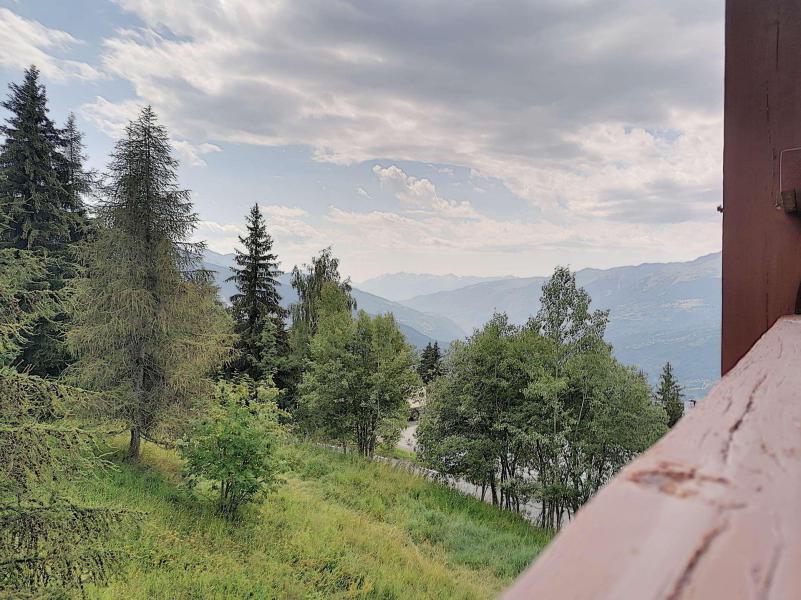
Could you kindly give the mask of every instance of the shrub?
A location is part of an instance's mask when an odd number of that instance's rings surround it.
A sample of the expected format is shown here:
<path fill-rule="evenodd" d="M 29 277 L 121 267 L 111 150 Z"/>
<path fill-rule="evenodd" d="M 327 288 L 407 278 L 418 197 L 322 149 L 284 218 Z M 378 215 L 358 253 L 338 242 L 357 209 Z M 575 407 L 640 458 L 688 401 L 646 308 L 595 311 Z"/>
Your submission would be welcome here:
<path fill-rule="evenodd" d="M 219 490 L 218 511 L 229 519 L 235 517 L 242 505 L 254 501 L 278 484 L 281 467 L 279 452 L 283 430 L 278 421 L 280 413 L 274 401 L 274 394 L 264 393 L 257 394 L 259 402 L 248 401 L 251 395 L 247 385 L 219 382 L 217 389 L 218 403 L 193 429 L 180 445 L 181 456 L 186 460 L 184 472 L 188 485 L 193 488 L 203 480 L 212 482 L 212 489 Z"/>

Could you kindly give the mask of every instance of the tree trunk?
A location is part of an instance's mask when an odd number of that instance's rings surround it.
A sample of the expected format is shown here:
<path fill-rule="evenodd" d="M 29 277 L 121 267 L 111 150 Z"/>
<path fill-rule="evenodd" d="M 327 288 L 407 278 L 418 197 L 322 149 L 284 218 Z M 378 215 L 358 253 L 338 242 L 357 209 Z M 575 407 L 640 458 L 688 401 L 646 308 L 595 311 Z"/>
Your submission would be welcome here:
<path fill-rule="evenodd" d="M 138 427 L 132 427 L 130 431 L 130 441 L 126 459 L 130 462 L 136 462 L 139 460 L 140 452 L 140 431 Z"/>

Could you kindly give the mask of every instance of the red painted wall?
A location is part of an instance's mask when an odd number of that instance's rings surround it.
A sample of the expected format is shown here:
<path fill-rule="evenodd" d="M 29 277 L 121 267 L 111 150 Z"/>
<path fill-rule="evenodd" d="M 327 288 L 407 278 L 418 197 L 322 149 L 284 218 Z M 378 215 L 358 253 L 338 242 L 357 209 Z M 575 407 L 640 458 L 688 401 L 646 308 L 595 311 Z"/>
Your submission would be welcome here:
<path fill-rule="evenodd" d="M 794 313 L 801 280 L 801 217 L 787 214 L 776 206 L 780 196 L 779 161 L 782 150 L 801 146 L 801 0 L 727 0 L 725 90 L 723 260 L 722 370 L 726 373 L 780 316 Z M 801 189 L 801 169 L 796 165 L 783 175 L 784 182 L 795 179 Z"/>

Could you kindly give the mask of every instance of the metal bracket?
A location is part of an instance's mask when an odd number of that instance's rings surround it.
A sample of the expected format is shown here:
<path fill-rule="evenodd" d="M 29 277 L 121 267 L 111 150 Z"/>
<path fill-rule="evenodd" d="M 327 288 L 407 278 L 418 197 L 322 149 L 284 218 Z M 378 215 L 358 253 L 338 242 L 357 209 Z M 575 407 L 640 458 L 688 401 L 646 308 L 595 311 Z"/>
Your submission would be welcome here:
<path fill-rule="evenodd" d="M 781 208 L 788 214 L 797 214 L 801 213 L 801 147 L 783 149 L 780 154 L 779 176 L 780 190 L 779 202 L 777 208 Z"/>

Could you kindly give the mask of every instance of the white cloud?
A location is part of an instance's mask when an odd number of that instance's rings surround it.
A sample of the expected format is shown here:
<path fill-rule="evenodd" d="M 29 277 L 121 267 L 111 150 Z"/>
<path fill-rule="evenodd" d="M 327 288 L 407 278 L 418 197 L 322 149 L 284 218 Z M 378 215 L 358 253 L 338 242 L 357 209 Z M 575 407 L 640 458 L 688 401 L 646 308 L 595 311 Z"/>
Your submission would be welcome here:
<path fill-rule="evenodd" d="M 136 101 L 130 100 L 118 103 L 114 103 L 101 96 L 96 96 L 94 100 L 81 106 L 80 111 L 83 116 L 111 138 L 118 139 L 123 135 L 126 125 L 138 115 L 143 105 Z M 183 139 L 172 139 L 172 145 L 180 159 L 186 164 L 193 167 L 204 167 L 206 163 L 202 156 L 223 151 L 219 146 L 206 142 L 196 143 Z"/>
<path fill-rule="evenodd" d="M 411 209 L 439 213 L 448 217 L 470 219 L 480 217 L 468 201 L 457 202 L 444 199 L 438 193 L 434 184 L 426 178 L 418 178 L 408 175 L 401 169 L 394 165 L 383 167 L 375 165 L 372 170 L 383 187 L 390 189 L 401 203 Z"/>
<path fill-rule="evenodd" d="M 412 0 L 403 4 L 313 1 L 301 4 L 287 0 L 260 3 L 232 0 L 193 4 L 157 0 L 120 0 L 120 5 L 141 17 L 148 29 L 124 32 L 107 41 L 104 65 L 110 72 L 131 82 L 139 97 L 153 103 L 184 137 L 190 129 L 209 139 L 272 145 L 306 144 L 318 160 L 348 163 L 379 158 L 464 166 L 505 183 L 512 191 L 558 220 L 586 209 L 603 221 L 647 222 L 712 220 L 720 191 L 722 67 L 722 8 L 716 0 L 623 0 L 566 2 L 513 0 L 501 12 L 490 0 L 455 7 L 447 1 Z M 425 179 L 404 197 L 432 206 Z"/>
<path fill-rule="evenodd" d="M 175 140 L 171 143 L 179 156 L 183 159 L 185 163 L 191 166 L 200 167 L 205 166 L 206 162 L 201 156 L 222 151 L 221 147 L 208 143 L 201 143 L 197 144 L 184 140 Z"/>
<path fill-rule="evenodd" d="M 83 62 L 57 57 L 54 53 L 68 52 L 70 47 L 83 43 L 66 32 L 46 27 L 39 22 L 26 19 L 5 8 L 0 8 L 0 65 L 14 69 L 24 69 L 34 63 L 46 77 L 55 81 L 65 81 L 70 79 L 89 80 L 101 78 L 101 73 L 89 64 Z"/>
<path fill-rule="evenodd" d="M 129 100 L 122 102 L 112 102 L 101 96 L 96 96 L 93 101 L 83 104 L 80 109 L 80 113 L 108 136 L 115 139 L 121 137 L 128 122 L 135 118 L 141 110 L 143 103 L 136 100 Z"/>
<path fill-rule="evenodd" d="M 268 215 L 279 218 L 296 218 L 308 216 L 308 212 L 306 210 L 299 207 L 292 207 L 281 205 L 259 205 L 262 212 Z"/>

